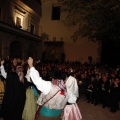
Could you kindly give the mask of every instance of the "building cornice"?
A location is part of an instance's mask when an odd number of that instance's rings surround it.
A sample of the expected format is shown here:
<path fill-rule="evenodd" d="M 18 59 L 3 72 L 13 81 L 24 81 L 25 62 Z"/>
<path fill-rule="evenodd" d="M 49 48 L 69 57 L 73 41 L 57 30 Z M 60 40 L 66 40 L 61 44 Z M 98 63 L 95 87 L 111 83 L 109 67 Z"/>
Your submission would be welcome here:
<path fill-rule="evenodd" d="M 41 37 L 30 33 L 26 31 L 20 29 L 10 25 L 2 22 L 0 22 L 0 31 L 3 31 L 14 34 L 15 35 L 16 35 L 28 38 L 31 40 L 38 42 L 42 41 L 41 40 Z"/>
<path fill-rule="evenodd" d="M 40 17 L 40 15 L 38 14 L 28 6 L 21 1 L 19 0 L 10 0 L 13 2 L 17 5 L 17 11 L 19 9 L 20 10 L 24 13 L 27 11 L 28 12 L 39 19 Z M 22 7 L 23 10 L 21 10 Z M 16 9 L 16 6 L 15 7 Z M 19 6 L 19 7 L 18 8 L 18 6 Z"/>

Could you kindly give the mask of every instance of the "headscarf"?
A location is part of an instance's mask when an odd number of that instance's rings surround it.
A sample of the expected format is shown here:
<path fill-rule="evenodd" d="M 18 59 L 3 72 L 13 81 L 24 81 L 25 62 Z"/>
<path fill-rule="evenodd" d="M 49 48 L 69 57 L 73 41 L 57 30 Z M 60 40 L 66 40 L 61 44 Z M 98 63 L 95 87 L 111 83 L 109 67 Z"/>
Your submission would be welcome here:
<path fill-rule="evenodd" d="M 24 78 L 23 67 L 21 66 L 17 66 L 16 69 L 16 73 L 18 74 L 20 82 L 23 83 L 24 83 Z"/>
<path fill-rule="evenodd" d="M 66 91 L 66 86 L 64 82 L 64 80 L 55 79 L 51 81 L 53 82 L 52 83 L 55 85 L 59 86 L 60 89 Z"/>

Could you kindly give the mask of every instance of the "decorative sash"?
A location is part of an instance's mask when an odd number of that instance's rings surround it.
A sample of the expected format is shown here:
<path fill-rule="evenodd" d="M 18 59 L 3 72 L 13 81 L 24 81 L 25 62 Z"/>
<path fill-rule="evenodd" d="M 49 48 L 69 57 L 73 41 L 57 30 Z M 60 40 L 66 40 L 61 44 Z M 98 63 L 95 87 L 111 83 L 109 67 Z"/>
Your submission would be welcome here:
<path fill-rule="evenodd" d="M 34 120 L 38 120 L 37 119 L 39 115 L 39 112 L 42 106 L 43 106 L 56 95 L 60 90 L 58 91 L 49 99 L 44 103 L 38 107 L 37 111 L 36 111 Z"/>

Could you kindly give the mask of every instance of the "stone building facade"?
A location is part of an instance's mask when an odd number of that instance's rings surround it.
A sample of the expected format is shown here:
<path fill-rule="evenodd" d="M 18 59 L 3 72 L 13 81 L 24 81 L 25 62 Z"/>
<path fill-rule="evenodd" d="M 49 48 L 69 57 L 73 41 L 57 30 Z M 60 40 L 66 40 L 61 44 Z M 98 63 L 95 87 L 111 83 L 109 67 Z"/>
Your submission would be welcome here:
<path fill-rule="evenodd" d="M 97 42 L 95 43 L 88 40 L 90 39 L 80 37 L 77 41 L 73 41 L 71 37 L 76 29 L 77 28 L 72 28 L 70 29 L 64 26 L 64 25 L 61 21 L 65 19 L 66 14 L 60 12 L 62 3 L 65 0 L 1 0 L 0 3 L 0 56 L 1 58 L 5 58 L 6 56 L 15 57 L 19 57 L 23 59 L 27 59 L 30 55 L 36 59 L 40 59 L 56 61 L 56 60 L 63 61 L 79 61 L 82 63 L 86 62 L 88 60 L 88 56 L 92 56 L 93 61 L 96 62 L 100 62 L 101 58 L 101 43 Z M 51 44 L 49 46 L 49 43 L 53 43 Z"/>
<path fill-rule="evenodd" d="M 5 58 L 8 56 L 12 57 L 10 58 L 18 57 L 22 59 L 26 59 L 30 56 L 34 57 L 35 59 L 39 59 L 41 55 L 40 50 L 41 52 L 41 43 L 40 30 L 39 23 L 40 25 L 41 9 L 41 5 L 40 1 L 36 0 L 30 0 L 35 3 L 33 4 L 27 0 L 3 0 L 1 1 L 0 2 L 0 58 Z M 36 6 L 38 7 L 35 7 Z"/>
<path fill-rule="evenodd" d="M 100 62 L 101 60 L 101 43 L 99 42 L 93 42 L 88 39 L 89 38 L 83 37 L 79 37 L 77 41 L 74 41 L 71 37 L 75 31 L 76 29 L 76 27 L 73 27 L 69 28 L 64 25 L 62 21 L 64 21 L 66 16 L 66 13 L 62 12 L 61 11 L 62 6 L 62 2 L 66 0 L 41 0 L 42 6 L 42 14 L 40 24 L 42 30 L 42 34 L 44 37 L 43 41 L 48 42 L 53 42 L 53 43 L 58 41 L 58 42 L 62 41 L 64 43 L 63 47 L 61 51 L 56 53 L 57 55 L 58 53 L 57 57 L 58 55 L 60 60 L 61 58 L 59 54 L 60 54 L 64 56 L 66 61 L 79 61 L 82 63 L 88 61 L 88 56 L 92 56 L 92 59 L 94 63 L 96 62 Z M 49 46 L 48 51 L 49 49 L 48 54 L 53 48 Z M 60 48 L 59 47 L 55 47 L 56 51 L 59 51 Z M 46 52 L 46 45 L 45 47 L 44 45 L 43 51 Z M 46 55 L 47 58 L 50 54 Z M 45 37 L 46 34 L 46 39 Z"/>

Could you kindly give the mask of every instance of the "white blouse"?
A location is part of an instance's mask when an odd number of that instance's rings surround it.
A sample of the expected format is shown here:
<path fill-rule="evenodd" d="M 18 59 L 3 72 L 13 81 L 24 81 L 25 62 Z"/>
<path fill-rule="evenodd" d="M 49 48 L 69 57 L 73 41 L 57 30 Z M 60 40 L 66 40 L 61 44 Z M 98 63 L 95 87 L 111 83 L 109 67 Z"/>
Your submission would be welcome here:
<path fill-rule="evenodd" d="M 50 81 L 46 81 L 41 78 L 38 71 L 33 67 L 29 69 L 28 70 L 26 76 L 25 76 L 30 83 L 30 78 L 31 78 L 33 83 L 36 85 L 37 89 L 41 91 L 42 93 L 46 95 L 47 94 L 50 92 L 51 88 L 51 82 Z"/>

